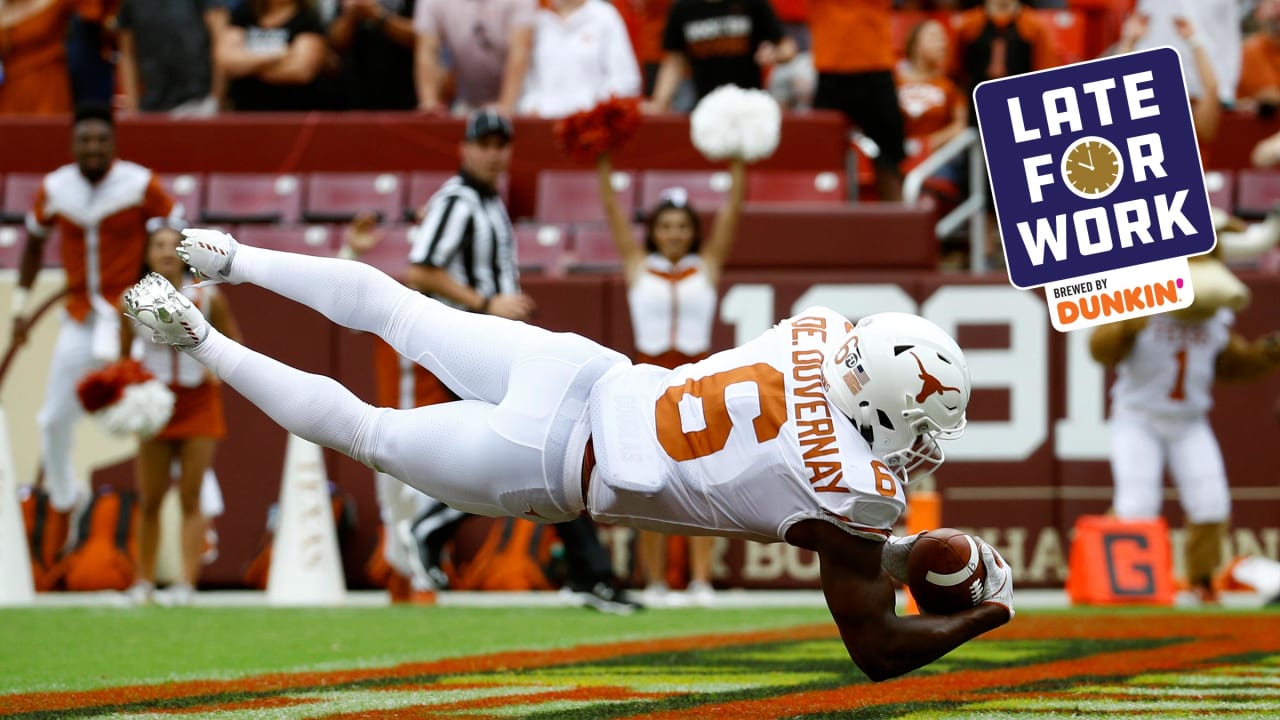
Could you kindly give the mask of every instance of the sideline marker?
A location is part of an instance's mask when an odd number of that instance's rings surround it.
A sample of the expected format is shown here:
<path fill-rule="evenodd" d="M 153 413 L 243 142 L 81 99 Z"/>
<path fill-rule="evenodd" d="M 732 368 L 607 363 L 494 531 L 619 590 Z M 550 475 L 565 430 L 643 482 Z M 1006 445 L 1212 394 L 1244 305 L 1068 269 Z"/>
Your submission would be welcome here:
<path fill-rule="evenodd" d="M 1171 550 L 1167 526 L 1163 518 L 1144 520 L 1125 520 L 1109 516 L 1088 515 L 1077 518 L 1069 556 L 1069 570 L 1065 588 L 1072 605 L 1115 605 L 1132 604 L 1173 605 L 1175 597 Z"/>
<path fill-rule="evenodd" d="M 340 605 L 345 601 L 346 585 L 336 533 L 322 448 L 290 433 L 288 440 L 279 504 L 280 522 L 274 537 L 266 591 L 268 604 L 280 606 L 317 605 Z"/>

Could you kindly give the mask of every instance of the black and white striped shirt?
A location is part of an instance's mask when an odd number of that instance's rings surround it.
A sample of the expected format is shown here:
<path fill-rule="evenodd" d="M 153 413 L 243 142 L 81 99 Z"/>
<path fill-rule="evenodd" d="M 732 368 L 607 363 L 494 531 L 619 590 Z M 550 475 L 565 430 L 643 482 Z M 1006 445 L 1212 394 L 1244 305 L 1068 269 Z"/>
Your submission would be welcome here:
<path fill-rule="evenodd" d="M 446 269 L 454 280 L 474 289 L 484 297 L 519 292 L 519 280 L 513 227 L 501 198 L 497 193 L 479 184 L 464 173 L 459 173 L 447 181 L 428 201 L 424 220 L 414 231 L 409 258 L 411 263 Z M 437 295 L 438 299 L 453 305 L 458 305 Z"/>

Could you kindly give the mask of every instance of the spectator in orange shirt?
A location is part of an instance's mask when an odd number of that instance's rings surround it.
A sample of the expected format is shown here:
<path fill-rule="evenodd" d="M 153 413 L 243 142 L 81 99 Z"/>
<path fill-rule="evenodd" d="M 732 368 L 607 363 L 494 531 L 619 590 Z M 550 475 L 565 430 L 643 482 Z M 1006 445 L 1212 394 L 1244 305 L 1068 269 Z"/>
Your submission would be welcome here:
<path fill-rule="evenodd" d="M 1260 0 L 1254 11 L 1260 29 L 1244 43 L 1242 55 L 1242 68 L 1236 96 L 1240 107 L 1252 107 L 1261 109 L 1268 114 L 1274 112 L 1275 105 L 1280 105 L 1280 0 Z"/>
<path fill-rule="evenodd" d="M 903 118 L 899 110 L 893 74 L 894 56 L 891 37 L 892 0 L 809 0 L 809 11 L 813 61 L 818 77 L 814 108 L 840 110 L 880 147 L 875 159 L 876 183 L 879 199 L 898 202 L 902 195 L 900 165 L 905 156 Z"/>
<path fill-rule="evenodd" d="M 968 107 L 964 98 L 944 72 L 948 56 L 948 40 L 944 27 L 937 20 L 925 20 L 912 29 L 906 41 L 906 61 L 899 66 L 897 76 L 899 104 L 904 117 L 908 157 L 903 170 L 908 170 L 926 157 L 932 151 L 952 139 L 966 127 L 968 120 Z"/>
<path fill-rule="evenodd" d="M 11 0 L 0 4 L 0 115 L 22 114 L 39 115 L 53 115 L 71 113 L 73 105 L 71 80 L 68 67 L 66 44 L 70 22 L 77 13 L 92 14 L 95 19 L 102 13 L 100 3 L 84 0 Z"/>

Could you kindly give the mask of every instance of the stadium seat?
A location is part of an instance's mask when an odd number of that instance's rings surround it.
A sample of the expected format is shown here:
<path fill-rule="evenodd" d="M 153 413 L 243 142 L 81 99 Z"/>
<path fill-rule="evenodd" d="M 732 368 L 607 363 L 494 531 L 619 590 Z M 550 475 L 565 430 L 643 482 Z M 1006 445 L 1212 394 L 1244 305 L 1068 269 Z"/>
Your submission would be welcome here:
<path fill-rule="evenodd" d="M 348 222 L 360 212 L 369 211 L 376 213 L 379 218 L 388 221 L 400 219 L 403 213 L 405 193 L 405 176 L 395 173 L 311 173 L 306 179 L 303 219 L 308 222 Z"/>
<path fill-rule="evenodd" d="M 816 203 L 842 203 L 846 201 L 846 186 L 843 172 L 831 171 L 753 171 L 748 174 L 746 199 L 750 202 L 793 202 Z"/>
<path fill-rule="evenodd" d="M 237 239 L 249 245 L 271 249 L 313 255 L 335 255 L 340 240 L 337 232 L 327 225 L 283 225 L 277 226 L 248 224 L 239 227 L 234 233 Z"/>
<path fill-rule="evenodd" d="M 1077 11 L 1041 9 L 1043 10 L 1033 10 L 1048 28 L 1056 47 L 1058 59 L 1061 64 L 1070 64 L 1086 60 L 1086 23 L 1083 14 Z"/>
<path fill-rule="evenodd" d="M 21 260 L 21 256 L 27 239 L 27 235 L 23 227 L 14 225 L 0 225 L 0 269 L 17 269 Z M 60 245 L 59 234 L 55 230 L 46 240 L 42 256 L 42 267 L 49 268 L 61 267 Z"/>
<path fill-rule="evenodd" d="M 26 235 L 16 226 L 6 225 L 0 227 L 0 269 L 15 269 L 19 263 Z"/>
<path fill-rule="evenodd" d="M 189 222 L 194 222 L 200 220 L 203 207 L 203 189 L 204 181 L 202 175 L 187 173 L 179 174 L 163 174 L 158 177 L 162 185 L 175 201 L 183 206 L 183 217 Z"/>
<path fill-rule="evenodd" d="M 543 171 L 538 174 L 535 217 L 538 221 L 544 223 L 580 223 L 603 222 L 605 218 L 597 186 L 597 179 L 594 171 L 553 171 Z M 613 184 L 621 209 L 626 217 L 632 218 L 636 205 L 636 182 L 634 173 L 618 171 L 613 174 Z"/>
<path fill-rule="evenodd" d="M 577 226 L 573 236 L 573 250 L 566 269 L 572 272 L 602 272 L 615 271 L 621 269 L 621 261 L 607 226 Z M 645 231 L 644 225 L 634 224 L 631 230 L 638 244 L 642 243 Z"/>
<path fill-rule="evenodd" d="M 301 216 L 301 191 L 299 178 L 295 175 L 216 173 L 208 175 L 206 201 L 200 216 L 204 223 L 286 223 L 297 222 Z"/>
<path fill-rule="evenodd" d="M 518 266 L 521 272 L 545 273 L 551 277 L 564 274 L 566 255 L 570 244 L 570 230 L 564 226 L 527 223 L 523 223 L 515 226 Z"/>
<path fill-rule="evenodd" d="M 731 183 L 731 177 L 727 171 L 676 171 L 651 170 L 640 173 L 639 208 L 641 213 L 647 214 L 663 200 L 663 193 L 674 188 L 683 189 L 687 194 L 687 201 L 691 207 L 700 212 L 717 210 L 725 203 Z"/>
<path fill-rule="evenodd" d="M 408 261 L 408 255 L 411 247 L 410 234 L 415 226 L 403 223 L 383 224 L 379 229 L 383 239 L 373 249 L 361 255 L 358 259 L 375 267 L 387 274 L 403 281 Z M 335 243 L 341 245 L 341 237 L 335 237 Z"/>
<path fill-rule="evenodd" d="M 1260 170 L 1241 170 L 1236 177 L 1236 214 L 1247 219 L 1259 219 L 1265 216 L 1269 210 L 1280 203 L 1280 172 Z"/>
<path fill-rule="evenodd" d="M 410 174 L 408 184 L 408 191 L 403 216 L 406 221 L 415 222 L 417 214 L 422 209 L 433 194 L 450 178 L 454 176 L 456 172 L 415 172 Z M 505 175 L 499 179 L 499 192 L 506 204 L 510 202 L 510 177 Z"/>
<path fill-rule="evenodd" d="M 23 224 L 27 213 L 32 209 L 35 196 L 43 179 L 43 175 L 37 174 L 24 174 L 18 173 L 5 176 L 3 191 L 0 195 L 0 222 L 8 224 Z"/>
<path fill-rule="evenodd" d="M 1230 170 L 1213 170 L 1205 173 L 1205 181 L 1211 206 L 1232 213 L 1235 209 L 1235 181 L 1234 172 Z"/>
<path fill-rule="evenodd" d="M 433 194 L 451 177 L 457 173 L 449 172 L 414 172 L 409 175 L 408 192 L 404 212 L 404 219 L 411 222 L 416 220 L 416 214 L 422 209 Z"/>

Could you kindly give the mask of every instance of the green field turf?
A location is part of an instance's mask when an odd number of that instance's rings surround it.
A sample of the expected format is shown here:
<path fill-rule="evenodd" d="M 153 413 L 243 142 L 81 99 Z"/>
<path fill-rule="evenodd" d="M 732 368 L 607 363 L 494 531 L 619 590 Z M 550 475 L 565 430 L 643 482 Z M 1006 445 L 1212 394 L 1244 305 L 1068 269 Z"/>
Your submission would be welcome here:
<path fill-rule="evenodd" d="M 124 684 L 195 678 L 233 678 L 256 673 L 382 666 L 520 649 L 546 649 L 651 638 L 711 633 L 732 633 L 825 622 L 830 617 L 825 609 L 682 610 L 639 613 L 621 618 L 578 608 L 474 608 L 393 606 L 376 608 L 326 609 L 210 608 L 53 608 L 0 610 L 0 694 L 37 690 L 80 690 Z"/>
<path fill-rule="evenodd" d="M 1085 610 L 1020 612 L 1013 623 L 899 679 L 873 685 L 853 666 L 824 609 L 737 609 L 648 611 L 620 618 L 574 608 L 395 607 L 321 610 L 194 607 L 125 609 L 56 608 L 0 611 L 0 719 L 104 718 L 209 720 L 343 718 L 375 720 L 386 718 L 597 720 L 629 718 L 732 720 L 870 718 L 908 720 L 1055 720 L 1069 718 L 1173 720 L 1280 718 L 1280 611 Z"/>

